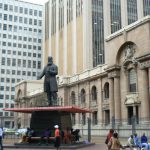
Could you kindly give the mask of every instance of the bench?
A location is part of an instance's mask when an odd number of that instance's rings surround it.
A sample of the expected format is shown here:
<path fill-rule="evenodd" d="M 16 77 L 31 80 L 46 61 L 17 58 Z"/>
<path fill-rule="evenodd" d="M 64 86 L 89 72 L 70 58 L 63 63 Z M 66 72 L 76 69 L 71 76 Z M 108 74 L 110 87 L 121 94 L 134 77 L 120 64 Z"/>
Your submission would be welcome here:
<path fill-rule="evenodd" d="M 130 148 L 130 146 L 128 145 L 122 145 L 122 149 Z M 138 146 L 134 146 L 133 144 L 132 148 L 138 148 L 136 149 L 140 148 L 138 149 L 143 150 Z M 144 148 L 144 145 L 141 147 Z"/>

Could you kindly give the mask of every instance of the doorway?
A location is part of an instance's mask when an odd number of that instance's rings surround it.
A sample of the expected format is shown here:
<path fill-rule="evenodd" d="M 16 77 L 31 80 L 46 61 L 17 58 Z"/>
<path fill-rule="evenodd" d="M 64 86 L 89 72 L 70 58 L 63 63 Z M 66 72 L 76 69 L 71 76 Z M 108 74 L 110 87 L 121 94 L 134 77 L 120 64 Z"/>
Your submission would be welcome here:
<path fill-rule="evenodd" d="M 105 110 L 105 123 L 106 125 L 110 124 L 110 111 L 109 110 Z"/>
<path fill-rule="evenodd" d="M 132 123 L 132 119 L 134 114 L 133 113 L 133 106 L 129 106 L 128 109 L 128 124 L 131 125 Z"/>

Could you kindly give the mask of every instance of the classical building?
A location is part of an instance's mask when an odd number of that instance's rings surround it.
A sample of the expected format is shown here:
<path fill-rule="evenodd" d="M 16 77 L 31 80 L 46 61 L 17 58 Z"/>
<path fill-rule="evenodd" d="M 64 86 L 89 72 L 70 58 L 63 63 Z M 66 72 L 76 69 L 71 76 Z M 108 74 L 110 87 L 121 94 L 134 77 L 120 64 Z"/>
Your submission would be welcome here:
<path fill-rule="evenodd" d="M 0 0 L 0 109 L 0 125 L 4 127 L 10 128 L 14 127 L 14 112 L 5 112 L 1 109 L 6 108 L 14 108 L 15 90 L 15 84 L 22 80 L 31 79 L 37 79 L 37 74 L 41 71 L 42 51 L 42 42 L 43 38 L 42 35 L 43 25 L 42 27 L 43 19 L 43 6 L 16 0 Z"/>
<path fill-rule="evenodd" d="M 106 43 L 107 49 L 105 52 L 106 56 L 107 64 L 101 65 L 94 68 L 72 76 L 65 78 L 63 77 L 59 79 L 60 88 L 59 89 L 59 94 L 63 99 L 64 105 L 76 105 L 84 108 L 85 107 L 94 110 L 92 114 L 85 116 L 85 114 L 81 114 L 79 115 L 73 114 L 72 117 L 73 122 L 76 128 L 82 128 L 86 129 L 87 125 L 86 118 L 91 116 L 92 123 L 92 127 L 94 134 L 103 135 L 103 130 L 112 127 L 120 130 L 121 136 L 128 136 L 131 132 L 132 127 L 136 126 L 136 130 L 142 131 L 140 133 L 145 132 L 140 130 L 142 125 L 143 130 L 149 129 L 150 117 L 150 50 L 150 26 L 150 17 L 148 16 L 126 27 L 111 35 L 106 38 Z M 126 129 L 127 133 L 120 129 Z M 149 136 L 150 133 L 146 132 Z"/>
<path fill-rule="evenodd" d="M 129 136 L 131 133 L 131 129 L 137 130 L 141 134 L 146 131 L 148 136 L 150 136 L 149 128 L 150 130 L 150 81 L 150 36 L 150 2 L 147 0 L 136 0 L 132 1 L 128 0 L 70 0 L 55 0 L 47 2 L 45 6 L 46 21 L 45 27 L 44 64 L 47 64 L 47 55 L 52 55 L 54 58 L 54 62 L 58 65 L 59 71 L 59 97 L 62 101 L 62 105 L 75 105 L 84 108 L 88 108 L 94 111 L 90 114 L 72 114 L 72 120 L 74 127 L 82 129 L 82 134 L 87 133 L 87 117 L 90 117 L 92 122 L 92 134 L 97 135 L 105 135 L 108 129 L 113 128 L 119 131 L 120 136 Z"/>

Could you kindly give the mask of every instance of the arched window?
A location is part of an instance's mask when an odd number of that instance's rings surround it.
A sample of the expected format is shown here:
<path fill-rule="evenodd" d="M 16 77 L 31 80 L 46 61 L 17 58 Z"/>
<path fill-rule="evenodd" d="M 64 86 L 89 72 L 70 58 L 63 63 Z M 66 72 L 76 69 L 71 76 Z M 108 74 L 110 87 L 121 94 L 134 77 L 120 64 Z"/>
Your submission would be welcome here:
<path fill-rule="evenodd" d="M 137 78 L 135 69 L 130 69 L 129 72 L 129 92 L 136 92 L 137 90 Z"/>
<path fill-rule="evenodd" d="M 97 91 L 96 86 L 93 86 L 92 89 L 91 94 L 92 92 L 92 100 L 95 100 L 96 102 L 97 98 Z"/>
<path fill-rule="evenodd" d="M 85 103 L 86 99 L 86 93 L 84 89 L 82 89 L 81 92 L 81 103 Z"/>
<path fill-rule="evenodd" d="M 73 90 L 71 93 L 71 101 L 74 106 L 75 103 L 75 92 Z"/>
<path fill-rule="evenodd" d="M 109 98 L 109 83 L 107 81 L 104 86 L 104 98 L 107 99 Z"/>

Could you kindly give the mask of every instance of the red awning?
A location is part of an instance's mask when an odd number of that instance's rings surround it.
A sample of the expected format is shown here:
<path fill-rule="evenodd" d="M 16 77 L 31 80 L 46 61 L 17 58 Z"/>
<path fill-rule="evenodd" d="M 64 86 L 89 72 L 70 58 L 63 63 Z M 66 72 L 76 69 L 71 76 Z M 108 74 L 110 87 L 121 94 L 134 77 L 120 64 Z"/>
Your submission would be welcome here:
<path fill-rule="evenodd" d="M 78 107 L 72 106 L 57 106 L 55 107 L 37 107 L 23 108 L 6 108 L 2 109 L 5 111 L 10 111 L 24 113 L 31 113 L 37 111 L 63 111 L 73 113 L 91 113 L 92 111 L 88 109 Z"/>

